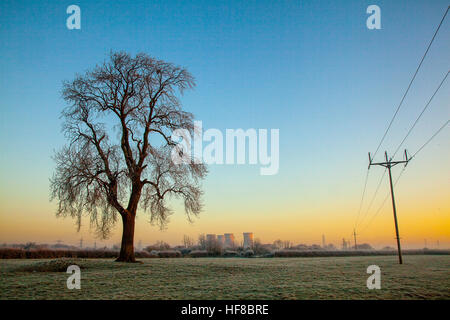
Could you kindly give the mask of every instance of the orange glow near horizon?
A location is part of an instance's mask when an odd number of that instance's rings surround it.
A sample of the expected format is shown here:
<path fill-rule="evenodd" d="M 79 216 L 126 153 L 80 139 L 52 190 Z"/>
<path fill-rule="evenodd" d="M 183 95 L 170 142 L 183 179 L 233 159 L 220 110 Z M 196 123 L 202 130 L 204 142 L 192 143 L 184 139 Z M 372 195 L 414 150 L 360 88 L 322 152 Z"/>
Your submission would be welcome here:
<path fill-rule="evenodd" d="M 355 221 L 355 204 L 340 198 L 334 198 L 332 202 L 320 203 L 309 199 L 308 203 L 303 204 L 292 201 L 279 209 L 275 205 L 280 201 L 263 201 L 256 205 L 244 201 L 238 196 L 235 202 L 220 203 L 216 198 L 213 203 L 206 202 L 205 209 L 193 223 L 188 222 L 181 206 L 175 205 L 175 212 L 166 229 L 162 231 L 148 222 L 148 216 L 142 212 L 138 214 L 136 226 L 135 244 L 149 245 L 161 239 L 172 245 L 181 244 L 182 235 L 186 234 L 196 240 L 200 233 L 212 233 L 217 234 L 234 233 L 237 241 L 241 241 L 243 232 L 251 232 L 264 243 L 270 243 L 277 239 L 289 240 L 295 244 L 321 244 L 323 234 L 327 243 L 332 243 L 339 248 L 344 238 L 354 244 L 351 236 L 352 226 Z M 121 226 L 119 221 L 110 238 L 106 240 L 95 238 L 94 233 L 89 227 L 88 217 L 85 218 L 81 231 L 77 233 L 74 221 L 70 218 L 56 218 L 54 214 L 56 204 L 44 201 L 38 194 L 26 200 L 25 195 L 6 198 L 3 192 L 0 207 L 0 243 L 22 243 L 26 242 L 53 243 L 60 239 L 66 244 L 78 245 L 80 237 L 86 246 L 92 246 L 95 241 L 98 247 L 120 243 Z M 400 232 L 404 248 L 422 248 L 426 239 L 429 248 L 437 248 L 446 248 L 450 247 L 450 203 L 444 189 L 429 192 L 427 196 L 415 194 L 414 189 L 404 187 L 397 192 L 397 201 Z M 384 207 L 368 226 L 374 212 L 369 213 L 359 229 L 358 243 L 368 243 L 377 248 L 389 245 L 395 247 L 395 236 L 390 197 Z M 407 191 L 415 200 L 409 204 L 404 200 Z"/>

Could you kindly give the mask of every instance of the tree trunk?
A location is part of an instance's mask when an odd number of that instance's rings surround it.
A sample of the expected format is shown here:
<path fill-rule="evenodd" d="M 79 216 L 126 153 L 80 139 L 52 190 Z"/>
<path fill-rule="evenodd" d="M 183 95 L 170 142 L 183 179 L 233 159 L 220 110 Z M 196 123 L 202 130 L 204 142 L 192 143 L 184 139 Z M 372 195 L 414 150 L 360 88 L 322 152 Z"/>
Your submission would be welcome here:
<path fill-rule="evenodd" d="M 120 254 L 116 261 L 121 262 L 135 262 L 134 247 L 134 241 L 135 219 L 135 215 L 129 212 L 126 214 L 122 215 L 123 226 L 123 230 L 121 246 Z"/>

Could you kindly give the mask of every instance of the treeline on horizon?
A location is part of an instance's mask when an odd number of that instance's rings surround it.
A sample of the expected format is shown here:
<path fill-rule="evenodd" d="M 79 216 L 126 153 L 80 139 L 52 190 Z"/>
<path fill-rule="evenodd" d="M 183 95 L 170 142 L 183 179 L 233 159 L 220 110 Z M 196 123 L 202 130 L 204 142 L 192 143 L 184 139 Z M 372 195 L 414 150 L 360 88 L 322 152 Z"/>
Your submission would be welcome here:
<path fill-rule="evenodd" d="M 289 257 L 334 257 L 357 256 L 380 255 L 396 255 L 397 251 L 390 247 L 386 247 L 380 250 L 376 250 L 369 246 L 359 246 L 356 250 L 352 248 L 346 250 L 342 250 L 323 248 L 317 245 L 311 246 L 294 246 L 287 248 L 279 248 L 271 246 L 262 246 L 254 245 L 253 248 L 243 248 L 239 246 L 226 249 L 215 246 L 211 246 L 206 243 L 202 246 L 201 244 L 190 247 L 181 246 L 171 247 L 165 242 L 159 241 L 155 244 L 144 248 L 135 252 L 136 258 L 179 258 L 188 257 L 192 258 L 207 257 L 223 257 L 264 258 Z M 50 245 L 42 244 L 28 243 L 26 244 L 17 244 L 9 245 L 3 244 L 0 248 L 0 259 L 40 259 L 63 258 L 117 258 L 119 252 L 119 248 L 115 248 L 109 249 L 105 247 L 96 249 L 92 248 L 81 249 L 77 247 L 60 244 Z M 402 250 L 405 255 L 419 255 L 423 254 L 446 255 L 450 254 L 450 250 L 444 249 L 416 249 Z"/>

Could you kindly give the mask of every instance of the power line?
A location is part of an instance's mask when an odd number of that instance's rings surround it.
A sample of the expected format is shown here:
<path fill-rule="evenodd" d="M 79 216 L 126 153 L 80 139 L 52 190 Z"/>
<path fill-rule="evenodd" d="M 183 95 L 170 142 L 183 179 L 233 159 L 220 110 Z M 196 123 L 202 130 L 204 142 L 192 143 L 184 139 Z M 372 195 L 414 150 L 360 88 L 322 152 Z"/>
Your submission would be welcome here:
<path fill-rule="evenodd" d="M 414 81 L 426 57 L 431 46 L 445 19 L 450 8 L 450 6 L 448 6 L 424 54 L 421 59 L 419 64 L 412 77 L 393 116 L 378 145 L 373 157 L 374 159 L 387 135 Z M 360 222 L 362 223 L 367 215 L 375 199 L 387 169 L 386 169 L 382 176 L 366 212 L 361 221 L 359 220 L 365 196 L 368 182 L 369 170 L 367 171 L 363 191 L 355 224 L 353 235 L 355 236 L 355 230 L 359 223 Z M 413 130 L 418 122 L 445 81 L 449 72 L 446 75 L 422 111 L 397 148 L 394 153 L 393 158 Z M 409 160 L 405 151 L 406 163 L 413 158 L 449 123 L 448 120 L 427 142 L 418 149 Z M 375 214 L 363 230 L 367 229 L 367 228 L 378 214 L 384 205 L 389 195 L 388 193 L 381 206 L 378 209 Z M 395 186 L 406 168 L 404 167 L 394 184 Z M 401 263 L 400 245 L 398 242 L 399 249 L 400 263 Z M 391 164 L 391 160 L 386 159 L 387 163 Z M 394 212 L 395 217 L 395 205 L 393 200 Z M 397 239 L 399 242 L 398 232 L 397 230 Z M 391 182 L 391 194 L 392 192 L 392 180 Z M 369 152 L 369 154 L 370 163 L 371 161 Z"/>
<path fill-rule="evenodd" d="M 438 27 L 435 32 L 417 68 L 404 94 L 386 130 L 380 142 L 377 147 L 375 152 L 373 156 L 374 159 L 376 155 L 387 134 L 391 127 L 393 122 L 397 115 L 402 105 L 405 98 L 409 91 L 412 84 L 415 79 L 418 72 L 421 67 L 424 60 L 437 34 L 449 10 L 450 6 L 448 6 L 446 11 L 443 17 L 440 22 Z"/>
<path fill-rule="evenodd" d="M 372 218 L 364 228 L 360 230 L 360 233 L 366 230 L 371 224 L 375 218 L 382 209 L 384 206 L 386 202 L 389 197 L 390 192 L 388 192 L 385 197 L 383 201 L 377 210 Z M 404 172 L 406 168 L 407 167 L 403 167 L 402 170 L 396 180 L 394 184 L 394 186 L 396 186 L 401 177 Z"/>
<path fill-rule="evenodd" d="M 422 145 L 409 159 L 410 162 L 426 145 L 427 145 L 432 141 L 434 137 L 435 137 L 447 126 L 450 121 L 450 120 L 448 120 Z M 377 216 L 384 206 L 389 196 L 389 192 L 388 192 L 385 197 L 379 208 L 377 210 L 372 218 L 365 227 L 360 230 L 360 233 L 365 231 L 371 224 L 375 218 Z M 394 184 L 394 186 L 396 186 L 406 168 L 406 166 L 402 168 L 402 169 Z"/>
<path fill-rule="evenodd" d="M 377 194 L 381 186 L 382 182 L 383 181 L 387 171 L 387 169 L 385 169 L 383 173 L 375 191 L 374 195 L 373 195 L 368 207 L 360 222 L 362 223 L 370 210 L 373 204 Z"/>
<path fill-rule="evenodd" d="M 431 97 L 428 101 L 424 108 L 415 121 L 412 126 L 395 151 L 394 153 L 394 157 L 395 155 L 401 147 L 412 131 L 415 127 L 418 122 L 428 107 L 436 94 L 440 89 L 442 85 L 445 81 L 450 71 L 448 71 Z"/>
<path fill-rule="evenodd" d="M 424 147 L 430 143 L 432 139 L 438 135 L 448 124 L 450 121 L 450 120 L 447 120 L 430 138 L 411 156 L 411 159 L 415 157 Z"/>
<path fill-rule="evenodd" d="M 364 199 L 367 186 L 369 174 L 369 169 L 368 167 L 366 175 L 365 180 L 363 191 L 361 199 L 357 216 L 355 223 L 354 228 L 356 228 L 362 208 L 363 202 Z"/>

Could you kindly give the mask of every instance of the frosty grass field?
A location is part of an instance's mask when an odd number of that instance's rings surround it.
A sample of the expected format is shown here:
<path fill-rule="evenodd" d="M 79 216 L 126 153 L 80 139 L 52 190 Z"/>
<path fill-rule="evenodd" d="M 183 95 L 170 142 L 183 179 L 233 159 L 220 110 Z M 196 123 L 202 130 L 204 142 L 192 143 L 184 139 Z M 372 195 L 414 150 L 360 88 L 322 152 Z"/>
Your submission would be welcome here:
<path fill-rule="evenodd" d="M 0 260 L 0 299 L 450 299 L 450 255 L 404 256 L 404 265 L 398 265 L 396 256 L 333 257 L 321 258 L 189 258 L 161 259 L 141 259 L 142 263 L 128 264 L 114 262 L 108 259 L 20 260 Z M 67 264 L 77 263 L 81 268 L 81 290 L 69 290 L 66 286 L 66 281 L 69 275 L 65 271 Z M 381 269 L 381 290 L 367 290 L 366 281 L 369 276 L 366 272 L 367 266 L 377 264 Z"/>

